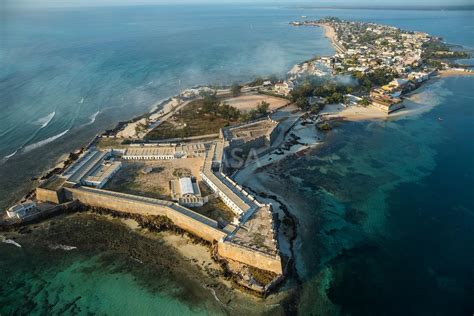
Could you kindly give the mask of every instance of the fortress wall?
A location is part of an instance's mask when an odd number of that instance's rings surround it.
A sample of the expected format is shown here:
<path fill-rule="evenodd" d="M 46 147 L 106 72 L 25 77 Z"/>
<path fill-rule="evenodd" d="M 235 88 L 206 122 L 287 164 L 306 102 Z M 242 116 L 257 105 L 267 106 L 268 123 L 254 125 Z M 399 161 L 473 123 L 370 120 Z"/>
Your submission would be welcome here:
<path fill-rule="evenodd" d="M 279 256 L 274 257 L 236 244 L 220 240 L 218 244 L 218 254 L 223 257 L 237 261 L 260 269 L 273 272 L 277 274 L 282 274 L 283 272 L 282 264 L 281 259 Z"/>
<path fill-rule="evenodd" d="M 226 233 L 217 228 L 217 222 L 210 220 L 199 220 L 199 215 L 193 216 L 189 216 L 167 205 L 161 205 L 129 198 L 124 194 L 119 194 L 122 196 L 115 196 L 104 194 L 100 194 L 101 190 L 89 190 L 66 188 L 68 198 L 72 200 L 77 200 L 84 204 L 96 207 L 99 207 L 121 212 L 145 215 L 156 215 L 168 217 L 176 226 L 210 242 L 216 241 L 226 236 Z M 195 212 L 189 211 L 191 214 Z"/>
<path fill-rule="evenodd" d="M 63 194 L 62 190 L 58 191 L 37 187 L 36 190 L 36 197 L 39 201 L 55 203 L 55 204 L 59 204 L 63 202 Z"/>

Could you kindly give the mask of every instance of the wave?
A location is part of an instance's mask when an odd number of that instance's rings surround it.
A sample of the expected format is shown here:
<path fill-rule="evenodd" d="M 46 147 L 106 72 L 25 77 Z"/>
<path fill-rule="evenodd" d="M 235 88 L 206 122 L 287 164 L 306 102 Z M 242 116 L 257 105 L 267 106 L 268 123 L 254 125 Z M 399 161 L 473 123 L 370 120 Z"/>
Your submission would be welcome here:
<path fill-rule="evenodd" d="M 2 240 L 3 243 L 11 244 L 17 247 L 22 248 L 22 246 L 20 244 L 13 240 L 4 238 Z"/>
<path fill-rule="evenodd" d="M 45 128 L 53 119 L 56 113 L 55 111 L 54 111 L 43 117 L 38 119 L 36 122 L 37 124 L 41 125 L 41 128 Z"/>
<path fill-rule="evenodd" d="M 96 119 L 96 117 L 102 112 L 98 111 L 96 112 L 89 117 L 90 121 L 84 125 L 90 125 L 94 123 Z"/>
<path fill-rule="evenodd" d="M 57 250 L 58 249 L 66 251 L 68 251 L 73 250 L 78 248 L 74 246 L 70 246 L 61 244 L 56 244 L 58 245 L 49 245 L 49 248 L 53 250 Z"/>
<path fill-rule="evenodd" d="M 28 152 L 32 150 L 43 146 L 54 141 L 59 138 L 65 135 L 69 130 L 69 129 L 66 130 L 58 134 L 48 138 L 32 144 L 24 147 L 22 151 L 23 152 Z"/>
<path fill-rule="evenodd" d="M 12 153 L 3 157 L 4 160 L 6 160 L 14 156 L 18 151 L 18 149 L 17 149 Z"/>

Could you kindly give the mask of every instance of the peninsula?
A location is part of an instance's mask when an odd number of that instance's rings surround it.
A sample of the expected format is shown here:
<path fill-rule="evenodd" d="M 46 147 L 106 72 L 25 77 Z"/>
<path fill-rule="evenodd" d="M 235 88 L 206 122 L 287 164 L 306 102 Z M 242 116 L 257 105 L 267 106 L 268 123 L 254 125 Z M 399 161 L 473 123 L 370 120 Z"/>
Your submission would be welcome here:
<path fill-rule="evenodd" d="M 157 228 L 186 232 L 209 247 L 212 257 L 237 286 L 264 296 L 276 289 L 288 273 L 294 269 L 292 239 L 295 233 L 291 217 L 285 208 L 289 207 L 275 201 L 263 191 L 255 192 L 236 181 L 235 175 L 243 168 L 251 164 L 256 167 L 274 162 L 268 156 L 304 155 L 306 150 L 316 142 L 316 137 L 303 139 L 295 133 L 295 128 L 320 133 L 332 128 L 331 122 L 343 114 L 364 112 L 367 118 L 386 118 L 404 108 L 404 97 L 434 76 L 455 74 L 472 75 L 472 71 L 452 60 L 468 56 L 467 52 L 459 50 L 426 33 L 404 31 L 394 27 L 360 22 L 351 22 L 331 17 L 316 21 L 292 22 L 294 26 L 322 26 L 337 52 L 334 56 L 316 57 L 293 67 L 286 78 L 261 78 L 242 86 L 235 84 L 230 87 L 197 87 L 189 89 L 159 105 L 152 111 L 96 136 L 89 144 L 70 154 L 68 159 L 42 177 L 39 187 L 6 211 L 1 221 L 4 231 L 60 213 L 85 210 L 127 218 L 145 218 Z M 299 150 L 290 150 L 295 145 Z"/>

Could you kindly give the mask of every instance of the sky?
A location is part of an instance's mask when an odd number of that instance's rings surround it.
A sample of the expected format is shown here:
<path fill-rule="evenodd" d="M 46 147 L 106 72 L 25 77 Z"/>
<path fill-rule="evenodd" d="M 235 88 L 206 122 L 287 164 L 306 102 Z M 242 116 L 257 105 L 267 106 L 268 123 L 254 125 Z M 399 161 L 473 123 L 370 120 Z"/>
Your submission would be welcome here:
<path fill-rule="evenodd" d="M 283 0 L 0 0 L 2 2 L 7 5 L 13 5 L 37 7 L 57 7 L 80 6 L 96 6 L 119 5 L 129 5 L 164 4 L 188 4 L 209 3 L 222 4 L 226 3 L 279 4 L 291 4 L 295 5 L 299 4 L 316 6 L 320 5 L 325 6 L 365 6 L 369 5 L 378 6 L 410 6 L 414 5 L 433 6 L 474 5 L 474 0 L 336 0 L 328 1 L 322 0 L 318 1 L 312 0 L 299 0 L 295 1 Z"/>

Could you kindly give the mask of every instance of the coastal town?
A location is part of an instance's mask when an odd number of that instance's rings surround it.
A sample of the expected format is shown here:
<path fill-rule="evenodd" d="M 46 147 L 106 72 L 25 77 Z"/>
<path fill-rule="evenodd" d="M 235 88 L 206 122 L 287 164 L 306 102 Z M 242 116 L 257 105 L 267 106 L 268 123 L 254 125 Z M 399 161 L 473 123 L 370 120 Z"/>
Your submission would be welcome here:
<path fill-rule="evenodd" d="M 330 74 L 334 76 L 348 75 L 358 80 L 359 86 L 352 89 L 358 92 L 358 96 L 344 95 L 348 102 L 354 102 L 365 105 L 369 105 L 387 113 L 391 113 L 404 107 L 403 96 L 417 88 L 430 78 L 439 74 L 470 75 L 474 73 L 465 66 L 457 64 L 452 60 L 466 58 L 470 55 L 464 50 L 455 50 L 441 39 L 422 32 L 405 31 L 396 27 L 364 22 L 345 21 L 335 17 L 328 17 L 317 21 L 291 22 L 295 26 L 310 26 L 323 27 L 326 35 L 332 42 L 336 52 L 335 56 L 325 57 L 318 57 L 295 67 L 290 73 L 290 77 L 286 84 L 288 93 L 303 79 L 309 75 L 313 75 L 322 77 Z"/>
<path fill-rule="evenodd" d="M 293 67 L 286 78 L 259 78 L 251 83 L 229 87 L 198 87 L 186 90 L 160 105 L 150 112 L 126 122 L 121 122 L 113 129 L 96 136 L 89 144 L 70 154 L 68 158 L 42 177 L 37 188 L 19 202 L 6 211 L 0 223 L 5 227 L 14 227 L 83 207 L 111 214 L 133 214 L 137 216 L 153 216 L 162 221 L 169 220 L 176 227 L 191 234 L 208 245 L 213 257 L 232 278 L 237 285 L 260 295 L 267 295 L 281 283 L 292 262 L 291 251 L 281 246 L 287 237 L 282 224 L 285 220 L 285 212 L 268 200 L 264 192 L 254 192 L 238 183 L 234 176 L 239 169 L 271 153 L 275 156 L 302 155 L 312 144 L 301 141 L 292 131 L 295 126 L 320 132 L 330 129 L 327 119 L 339 115 L 337 111 L 328 111 L 333 107 L 378 112 L 377 117 L 389 117 L 393 112 L 403 109 L 405 96 L 436 75 L 447 72 L 472 74 L 471 70 L 456 64 L 451 60 L 467 57 L 467 52 L 452 49 L 440 39 L 424 33 L 404 31 L 394 27 L 368 23 L 346 21 L 331 17 L 316 21 L 292 22 L 294 26 L 316 26 L 324 28 L 336 51 L 334 56 L 316 57 Z M 288 150 L 297 144 L 301 150 L 295 152 Z M 338 79 L 347 77 L 347 82 Z"/>

